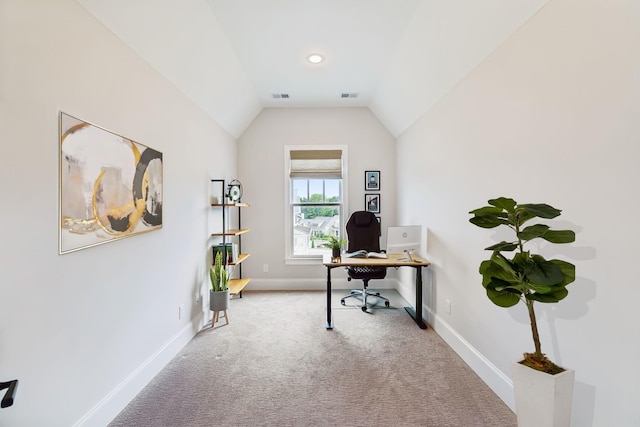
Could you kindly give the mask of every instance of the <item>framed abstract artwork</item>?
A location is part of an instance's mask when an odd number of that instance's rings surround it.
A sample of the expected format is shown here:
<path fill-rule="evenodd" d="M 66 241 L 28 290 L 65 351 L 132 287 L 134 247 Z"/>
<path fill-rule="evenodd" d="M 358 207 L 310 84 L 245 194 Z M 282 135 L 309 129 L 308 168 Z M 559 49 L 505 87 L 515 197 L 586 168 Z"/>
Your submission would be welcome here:
<path fill-rule="evenodd" d="M 365 171 L 365 191 L 380 191 L 380 171 Z"/>
<path fill-rule="evenodd" d="M 59 253 L 63 254 L 162 228 L 163 186 L 163 157 L 161 152 L 60 111 L 59 124 Z"/>
<path fill-rule="evenodd" d="M 365 194 L 365 210 L 369 212 L 376 213 L 380 213 L 380 194 Z"/>

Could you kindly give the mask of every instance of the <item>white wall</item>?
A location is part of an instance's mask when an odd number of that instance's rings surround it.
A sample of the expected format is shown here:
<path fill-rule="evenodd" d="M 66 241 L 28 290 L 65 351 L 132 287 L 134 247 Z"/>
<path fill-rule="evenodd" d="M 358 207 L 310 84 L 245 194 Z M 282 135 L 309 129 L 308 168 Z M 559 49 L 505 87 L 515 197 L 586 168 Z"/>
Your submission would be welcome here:
<path fill-rule="evenodd" d="M 134 50 L 141 57 L 218 122 L 224 129 L 237 138 L 260 111 L 262 107 L 253 87 L 246 76 L 245 68 L 240 64 L 226 36 L 215 17 L 210 3 L 206 0 L 76 0 Z"/>
<path fill-rule="evenodd" d="M 396 155 L 392 137 L 366 109 L 308 110 L 265 110 L 240 139 L 237 170 L 234 140 L 72 0 L 0 0 L 0 128 L 2 132 L 0 172 L 2 239 L 0 258 L 0 381 L 19 378 L 20 385 L 14 406 L 0 410 L 0 425 L 104 425 L 202 324 L 202 306 L 195 303 L 206 268 L 209 232 L 217 225 L 208 207 L 210 178 L 239 178 L 245 186 L 245 200 L 253 205 L 242 216 L 252 231 L 244 238 L 252 256 L 245 264 L 245 275 L 255 278 L 250 286 L 309 288 L 323 283 L 323 267 L 284 265 L 283 219 L 264 214 L 284 207 L 283 146 L 290 144 L 349 144 L 349 211 L 363 208 L 363 170 L 382 170 L 382 225 L 423 223 L 430 227 L 428 257 L 434 263 L 425 301 L 436 329 L 506 401 L 510 402 L 509 363 L 533 347 L 523 306 L 504 310 L 492 305 L 481 288 L 477 267 L 496 235 L 468 224 L 468 211 L 499 195 L 511 196 L 522 202 L 546 202 L 564 210 L 560 223 L 577 231 L 577 242 L 552 253 L 576 263 L 578 276 L 566 300 L 555 306 L 538 305 L 543 348 L 553 360 L 576 369 L 574 426 L 640 425 L 640 414 L 634 394 L 640 375 L 634 367 L 640 355 L 634 304 L 640 296 L 633 269 L 640 235 L 632 221 L 640 203 L 636 196 L 640 98 L 639 70 L 640 6 L 632 1 L 554 0 L 399 138 Z M 62 256 L 57 255 L 57 214 L 58 174 L 57 111 L 63 110 L 164 152 L 164 228 L 158 231 Z M 188 319 L 177 320 L 177 306 L 185 305 Z M 450 316 L 442 308 L 447 298 L 453 302 Z M 262 264 L 270 264 L 270 273 L 262 273 Z"/>
<path fill-rule="evenodd" d="M 243 235 L 243 245 L 252 256 L 243 266 L 243 275 L 253 278 L 247 289 L 326 289 L 326 272 L 319 262 L 309 265 L 285 265 L 285 239 L 283 210 L 285 205 L 285 180 L 284 146 L 289 145 L 348 145 L 347 179 L 348 183 L 348 196 L 347 215 L 356 210 L 364 210 L 364 170 L 381 170 L 381 219 L 383 229 L 395 223 L 395 140 L 367 108 L 308 108 L 304 109 L 264 109 L 238 141 L 239 174 L 244 190 L 243 200 L 252 206 L 242 211 L 244 225 L 251 229 L 251 233 Z M 335 287 L 348 287 L 346 280 L 335 280 Z M 269 265 L 269 273 L 263 272 L 264 263 Z"/>
<path fill-rule="evenodd" d="M 0 178 L 2 238 L 0 262 L 0 381 L 20 379 L 14 406 L 0 410 L 0 426 L 36 426 L 105 425 L 164 363 L 192 337 L 203 321 L 201 304 L 195 302 L 205 276 L 210 227 L 209 178 L 236 175 L 236 141 L 74 1 L 4 0 L 0 2 Z M 164 216 L 161 230 L 60 256 L 57 251 L 58 209 L 58 114 L 61 110 L 154 148 L 164 153 Z M 186 316 L 178 320 L 178 305 L 184 305 Z"/>
<path fill-rule="evenodd" d="M 640 205 L 638 194 L 640 147 L 640 5 L 633 1 L 553 0 L 398 139 L 398 210 L 399 222 L 425 221 L 429 228 L 428 256 L 433 263 L 432 289 L 424 301 L 430 305 L 436 330 L 511 404 L 510 363 L 534 348 L 524 305 L 505 310 L 493 305 L 486 296 L 477 270 L 480 262 L 490 254 L 482 249 L 502 238 L 493 230 L 479 229 L 468 222 L 470 210 L 486 205 L 488 199 L 505 195 L 524 203 L 545 202 L 563 210 L 557 226 L 576 230 L 576 243 L 543 250 L 545 254 L 564 258 L 576 264 L 577 278 L 567 298 L 556 305 L 537 305 L 543 351 L 559 364 L 576 369 L 573 421 L 574 426 L 640 426 L 640 410 L 637 404 L 637 388 L 640 378 L 637 306 L 640 295 L 636 266 L 640 233 L 635 221 Z M 453 303 L 451 315 L 444 309 L 447 298 Z"/>
<path fill-rule="evenodd" d="M 500 44 L 550 0 L 515 1 L 511 0 L 450 0 L 446 1 L 420 1 L 401 41 L 398 46 L 370 105 L 371 109 L 394 136 L 398 136 L 434 105 L 437 101 L 479 64 Z"/>

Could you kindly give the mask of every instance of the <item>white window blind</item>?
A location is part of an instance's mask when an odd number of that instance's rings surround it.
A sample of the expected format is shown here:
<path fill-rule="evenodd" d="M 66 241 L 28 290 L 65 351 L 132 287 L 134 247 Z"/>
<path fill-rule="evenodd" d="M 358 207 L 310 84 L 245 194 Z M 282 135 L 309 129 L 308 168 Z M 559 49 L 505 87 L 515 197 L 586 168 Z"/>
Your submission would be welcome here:
<path fill-rule="evenodd" d="M 290 178 L 319 179 L 342 179 L 342 150 L 290 150 Z"/>

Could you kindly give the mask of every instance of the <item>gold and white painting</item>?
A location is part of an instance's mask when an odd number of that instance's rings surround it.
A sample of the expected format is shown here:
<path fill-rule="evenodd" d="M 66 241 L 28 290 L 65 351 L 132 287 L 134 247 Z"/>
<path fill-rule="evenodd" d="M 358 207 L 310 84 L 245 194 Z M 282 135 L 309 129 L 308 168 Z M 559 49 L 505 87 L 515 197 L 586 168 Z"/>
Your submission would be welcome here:
<path fill-rule="evenodd" d="M 59 199 L 60 213 L 59 252 L 62 254 L 162 228 L 163 184 L 163 164 L 162 153 L 139 143 L 64 113 L 60 112 L 59 124 L 60 134 L 60 186 Z"/>

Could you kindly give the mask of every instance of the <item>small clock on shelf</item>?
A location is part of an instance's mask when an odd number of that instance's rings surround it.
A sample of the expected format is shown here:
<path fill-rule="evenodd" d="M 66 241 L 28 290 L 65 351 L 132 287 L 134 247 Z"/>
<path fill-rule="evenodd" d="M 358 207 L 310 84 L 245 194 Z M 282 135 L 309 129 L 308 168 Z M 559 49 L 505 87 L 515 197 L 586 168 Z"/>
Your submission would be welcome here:
<path fill-rule="evenodd" d="M 242 189 L 242 185 L 239 181 L 234 179 L 228 184 L 227 189 L 227 198 L 232 202 L 239 202 L 242 196 L 243 191 Z"/>

